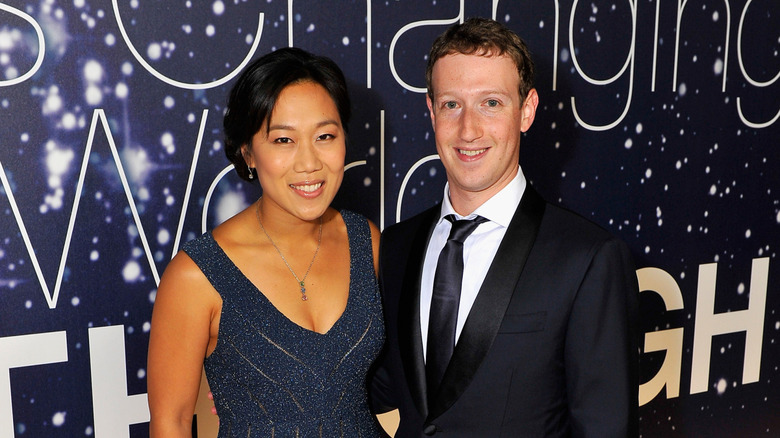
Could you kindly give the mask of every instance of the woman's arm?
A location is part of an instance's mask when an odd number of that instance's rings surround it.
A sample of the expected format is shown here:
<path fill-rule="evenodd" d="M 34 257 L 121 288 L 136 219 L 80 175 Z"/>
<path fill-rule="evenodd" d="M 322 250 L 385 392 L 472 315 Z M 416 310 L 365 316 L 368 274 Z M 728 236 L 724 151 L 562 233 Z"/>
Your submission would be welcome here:
<path fill-rule="evenodd" d="M 157 291 L 152 318 L 148 357 L 148 394 L 151 417 L 150 426 L 151 437 L 163 438 L 192 437 L 191 425 L 198 392 L 204 358 L 216 343 L 216 325 L 212 326 L 221 304 L 219 296 L 193 261 L 184 253 L 179 253 L 166 268 Z"/>
<path fill-rule="evenodd" d="M 369 226 L 371 231 L 372 245 L 373 260 L 374 264 L 375 273 L 378 277 L 379 255 L 380 231 L 376 225 L 371 221 L 369 219 Z"/>

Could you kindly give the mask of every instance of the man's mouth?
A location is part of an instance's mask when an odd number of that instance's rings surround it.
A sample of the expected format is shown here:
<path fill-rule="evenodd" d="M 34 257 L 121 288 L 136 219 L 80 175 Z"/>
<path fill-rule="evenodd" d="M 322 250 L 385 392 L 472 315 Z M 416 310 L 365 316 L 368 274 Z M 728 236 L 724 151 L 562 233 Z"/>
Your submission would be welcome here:
<path fill-rule="evenodd" d="M 472 157 L 479 155 L 483 153 L 488 149 L 486 148 L 482 148 L 484 149 L 474 150 L 468 150 L 458 149 L 458 152 L 462 154 L 467 156 Z"/>

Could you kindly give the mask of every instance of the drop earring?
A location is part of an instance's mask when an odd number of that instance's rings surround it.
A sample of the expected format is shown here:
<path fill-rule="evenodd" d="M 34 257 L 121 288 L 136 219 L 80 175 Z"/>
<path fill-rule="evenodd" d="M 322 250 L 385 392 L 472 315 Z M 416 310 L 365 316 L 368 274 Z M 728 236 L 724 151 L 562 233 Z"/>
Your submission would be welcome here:
<path fill-rule="evenodd" d="M 248 173 L 248 179 L 250 180 L 254 179 L 253 169 L 247 165 Z"/>

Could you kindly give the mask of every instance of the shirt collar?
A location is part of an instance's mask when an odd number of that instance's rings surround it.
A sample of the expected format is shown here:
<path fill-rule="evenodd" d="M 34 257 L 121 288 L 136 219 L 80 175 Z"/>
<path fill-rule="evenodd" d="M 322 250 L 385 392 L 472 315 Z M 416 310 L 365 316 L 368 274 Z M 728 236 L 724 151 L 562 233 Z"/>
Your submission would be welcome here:
<path fill-rule="evenodd" d="M 515 177 L 506 186 L 480 206 L 468 216 L 462 216 L 456 213 L 451 204 L 449 196 L 449 182 L 445 185 L 440 217 L 439 224 L 448 214 L 453 214 L 459 219 L 472 219 L 478 215 L 486 218 L 492 222 L 504 227 L 508 227 L 521 199 L 527 185 L 527 181 L 520 166 L 518 166 L 518 171 Z"/>

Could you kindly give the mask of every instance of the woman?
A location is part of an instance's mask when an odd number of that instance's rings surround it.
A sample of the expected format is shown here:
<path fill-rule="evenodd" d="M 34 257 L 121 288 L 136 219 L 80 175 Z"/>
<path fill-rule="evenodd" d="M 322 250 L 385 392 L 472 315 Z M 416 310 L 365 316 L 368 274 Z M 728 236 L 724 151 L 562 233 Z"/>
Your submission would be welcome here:
<path fill-rule="evenodd" d="M 160 282 L 154 308 L 148 360 L 148 389 L 151 414 L 150 430 L 153 437 L 191 437 L 191 424 L 203 364 L 206 372 L 220 419 L 219 437 L 379 436 L 377 425 L 369 410 L 366 392 L 366 372 L 381 348 L 384 338 L 380 299 L 375 278 L 379 231 L 374 224 L 354 213 L 334 210 L 329 206 L 343 180 L 346 128 L 351 110 L 343 74 L 333 61 L 291 47 L 268 54 L 246 67 L 231 91 L 224 120 L 226 152 L 242 179 L 259 181 L 264 193 L 258 201 L 203 236 L 184 245 L 183 250 L 170 262 Z"/>

